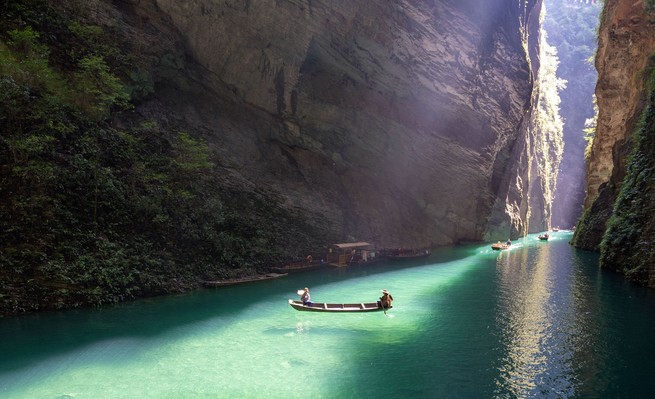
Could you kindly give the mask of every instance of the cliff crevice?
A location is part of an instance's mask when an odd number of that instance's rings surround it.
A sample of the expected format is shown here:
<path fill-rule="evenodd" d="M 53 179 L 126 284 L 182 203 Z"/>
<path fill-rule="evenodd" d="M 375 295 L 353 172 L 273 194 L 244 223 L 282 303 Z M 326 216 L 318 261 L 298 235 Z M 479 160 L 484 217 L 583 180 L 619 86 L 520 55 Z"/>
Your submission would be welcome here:
<path fill-rule="evenodd" d="M 329 215 L 334 234 L 376 241 L 380 245 L 432 245 L 526 234 L 528 209 L 532 206 L 548 207 L 547 201 L 526 201 L 530 179 L 528 169 L 533 160 L 531 145 L 522 141 L 531 119 L 524 116 L 535 101 L 534 84 L 539 65 L 539 25 L 540 1 L 525 2 L 493 1 L 480 6 L 467 2 L 400 2 L 383 6 L 373 3 L 329 2 L 286 2 L 262 1 L 245 6 L 204 3 L 157 0 L 156 5 L 167 15 L 183 37 L 189 53 L 214 77 L 205 81 L 218 94 L 232 87 L 247 105 L 271 115 L 253 123 L 253 131 L 239 132 L 239 140 L 228 140 L 238 147 L 227 148 L 242 175 L 257 185 L 276 187 L 292 204 L 313 213 Z M 244 163 L 242 144 L 258 142 L 259 152 Z M 273 175 L 269 171 L 290 168 L 298 170 L 303 179 Z M 492 181 L 492 176 L 512 175 L 516 161 L 524 163 L 517 174 Z M 548 211 L 532 211 L 541 221 L 544 227 Z M 265 149 L 267 140 L 285 155 Z M 313 165 L 329 166 L 321 170 Z"/>

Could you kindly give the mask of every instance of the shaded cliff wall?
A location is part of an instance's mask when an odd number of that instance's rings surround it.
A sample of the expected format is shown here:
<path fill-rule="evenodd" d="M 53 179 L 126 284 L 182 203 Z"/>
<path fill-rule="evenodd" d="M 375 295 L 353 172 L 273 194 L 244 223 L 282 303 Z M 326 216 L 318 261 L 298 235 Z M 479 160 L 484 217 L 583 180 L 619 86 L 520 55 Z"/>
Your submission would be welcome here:
<path fill-rule="evenodd" d="M 203 128 L 227 166 L 255 186 L 272 188 L 285 198 L 285 205 L 325 217 L 324 227 L 343 239 L 370 239 L 381 245 L 429 245 L 523 234 L 528 230 L 530 168 L 534 157 L 529 155 L 531 141 L 525 137 L 530 118 L 525 115 L 535 101 L 533 85 L 538 67 L 538 38 L 540 1 L 521 2 L 498 0 L 482 3 L 469 1 L 395 2 L 309 1 L 231 1 L 225 2 L 156 0 L 156 5 L 180 32 L 191 58 L 203 68 L 202 83 L 210 89 L 213 99 L 168 98 L 162 101 L 191 124 Z M 532 215 L 543 220 L 548 212 L 542 198 Z M 229 113 L 215 104 L 233 103 Z M 137 13 L 142 12 L 145 2 L 133 3 Z"/>
<path fill-rule="evenodd" d="M 2 243 L 0 254 L 0 315 L 35 310 L 104 304 L 196 288 L 201 281 L 257 273 L 310 253 L 323 256 L 325 245 L 341 240 L 370 240 L 382 247 L 438 245 L 470 240 L 511 238 L 546 227 L 552 199 L 552 172 L 558 149 L 540 124 L 540 112 L 549 112 L 541 89 L 539 35 L 541 0 L 375 1 L 272 1 L 163 0 L 81 1 L 11 0 L 0 18 L 3 80 L 2 137 L 0 144 L 2 178 L 12 190 L 3 190 Z M 36 173 L 24 173 L 23 164 L 34 165 Z"/>
<path fill-rule="evenodd" d="M 598 250 L 604 237 L 602 266 L 623 271 L 629 274 L 630 269 L 639 269 L 634 278 L 655 287 L 649 275 L 653 275 L 652 246 L 652 217 L 632 218 L 628 217 L 635 203 L 652 204 L 652 159 L 648 160 L 649 146 L 653 143 L 646 138 L 653 135 L 652 123 L 648 122 L 649 109 L 648 94 L 652 87 L 648 85 L 649 68 L 655 49 L 655 15 L 647 2 L 639 1 L 607 0 L 604 5 L 599 34 L 599 45 L 596 61 L 599 77 L 596 89 L 599 111 L 597 128 L 587 165 L 587 195 L 585 201 L 585 210 L 573 243 L 580 248 Z M 626 255 L 609 255 L 614 252 L 623 252 L 620 247 L 627 245 L 630 240 L 630 249 L 634 243 L 644 243 L 649 249 L 637 259 L 633 259 L 635 263 L 625 264 Z M 629 230 L 628 238 L 615 230 L 629 218 Z M 634 148 L 635 136 L 640 144 Z M 638 182 L 645 179 L 645 185 L 639 186 Z M 629 158 L 631 163 L 630 169 L 626 168 Z M 613 228 L 607 231 L 608 221 Z"/>
<path fill-rule="evenodd" d="M 600 24 L 598 51 L 596 57 L 596 66 L 599 75 L 596 90 L 599 112 L 597 128 L 587 163 L 587 192 L 584 204 L 585 212 L 581 220 L 585 227 L 576 233 L 575 244 L 581 248 L 598 250 L 607 220 L 611 214 L 611 210 L 625 173 L 625 160 L 631 149 L 631 137 L 644 107 L 645 89 L 643 77 L 649 58 L 655 51 L 655 36 L 653 32 L 652 13 L 647 12 L 644 1 L 635 2 L 611 0 L 605 2 Z"/>

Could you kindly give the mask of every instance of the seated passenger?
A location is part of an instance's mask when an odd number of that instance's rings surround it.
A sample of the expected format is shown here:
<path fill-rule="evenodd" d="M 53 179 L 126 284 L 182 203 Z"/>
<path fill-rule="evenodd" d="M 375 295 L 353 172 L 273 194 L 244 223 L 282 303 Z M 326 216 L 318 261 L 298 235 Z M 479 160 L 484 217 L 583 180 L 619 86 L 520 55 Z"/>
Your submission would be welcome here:
<path fill-rule="evenodd" d="M 304 305 L 311 306 L 312 303 L 309 291 L 307 287 L 306 286 L 302 292 L 301 298 L 300 298 L 303 304 Z"/>

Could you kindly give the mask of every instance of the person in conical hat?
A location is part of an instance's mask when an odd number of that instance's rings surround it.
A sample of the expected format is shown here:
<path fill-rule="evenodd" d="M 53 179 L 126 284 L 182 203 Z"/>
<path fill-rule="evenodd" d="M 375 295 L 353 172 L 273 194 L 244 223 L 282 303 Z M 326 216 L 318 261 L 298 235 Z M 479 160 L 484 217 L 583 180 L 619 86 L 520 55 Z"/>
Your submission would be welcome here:
<path fill-rule="evenodd" d="M 382 295 L 380 298 L 380 305 L 384 310 L 391 308 L 393 299 L 392 295 L 386 290 L 388 289 L 383 289 L 382 291 L 381 289 Z"/>

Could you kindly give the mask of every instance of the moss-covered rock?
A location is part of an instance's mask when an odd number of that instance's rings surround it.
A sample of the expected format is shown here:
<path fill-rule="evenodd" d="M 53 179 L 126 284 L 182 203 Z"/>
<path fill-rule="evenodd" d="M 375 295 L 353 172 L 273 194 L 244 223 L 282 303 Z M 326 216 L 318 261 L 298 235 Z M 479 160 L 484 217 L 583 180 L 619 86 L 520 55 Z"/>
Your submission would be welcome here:
<path fill-rule="evenodd" d="M 633 150 L 627 162 L 625 175 L 614 208 L 601 244 L 601 266 L 623 272 L 630 279 L 645 284 L 655 284 L 655 70 L 652 66 L 645 76 L 651 76 L 647 82 L 648 96 L 640 122 L 633 136 Z"/>

